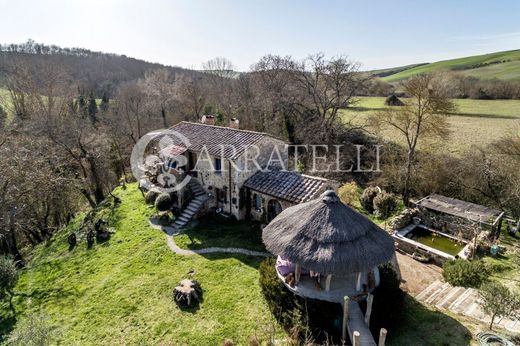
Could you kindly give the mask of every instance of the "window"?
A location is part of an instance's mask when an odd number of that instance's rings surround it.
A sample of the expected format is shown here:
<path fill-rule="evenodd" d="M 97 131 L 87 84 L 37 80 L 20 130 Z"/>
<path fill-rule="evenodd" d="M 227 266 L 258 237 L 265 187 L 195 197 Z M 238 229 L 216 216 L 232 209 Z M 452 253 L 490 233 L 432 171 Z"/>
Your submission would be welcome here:
<path fill-rule="evenodd" d="M 216 174 L 221 174 L 221 159 L 219 158 L 215 158 L 215 168 Z"/>
<path fill-rule="evenodd" d="M 254 194 L 253 197 L 253 206 L 256 210 L 260 210 L 262 207 L 262 199 L 260 195 L 258 194 Z"/>

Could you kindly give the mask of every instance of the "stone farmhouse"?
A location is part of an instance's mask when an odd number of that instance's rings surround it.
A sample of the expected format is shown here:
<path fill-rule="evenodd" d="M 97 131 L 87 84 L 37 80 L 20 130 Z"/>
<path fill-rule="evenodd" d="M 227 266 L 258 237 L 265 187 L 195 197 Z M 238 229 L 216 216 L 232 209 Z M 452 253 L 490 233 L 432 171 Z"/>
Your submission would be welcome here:
<path fill-rule="evenodd" d="M 322 178 L 306 175 L 288 170 L 288 142 L 265 133 L 238 129 L 238 120 L 233 119 L 229 127 L 215 125 L 215 116 L 203 116 L 201 123 L 183 121 L 168 129 L 184 139 L 175 138 L 170 145 L 160 151 L 160 155 L 165 162 L 172 156 L 185 163 L 178 167 L 174 164 L 168 167 L 172 174 L 179 178 L 190 176 L 189 183 L 179 191 L 173 194 L 174 200 L 183 212 L 176 220 L 175 227 L 182 228 L 196 215 L 213 211 L 228 217 L 232 217 L 239 220 L 250 219 L 268 223 L 283 210 L 289 207 L 315 198 L 325 191 L 337 188 L 336 182 Z"/>

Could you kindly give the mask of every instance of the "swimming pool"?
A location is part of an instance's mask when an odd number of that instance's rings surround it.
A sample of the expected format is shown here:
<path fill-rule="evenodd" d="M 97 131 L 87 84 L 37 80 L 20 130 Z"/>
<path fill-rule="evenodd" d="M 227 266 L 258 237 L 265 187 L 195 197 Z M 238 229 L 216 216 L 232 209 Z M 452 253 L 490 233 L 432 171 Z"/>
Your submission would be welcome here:
<path fill-rule="evenodd" d="M 464 242 L 460 242 L 453 238 L 449 237 L 445 235 L 420 226 L 416 226 L 407 233 L 405 237 L 427 246 L 449 254 L 455 256 L 464 248 L 466 244 Z"/>

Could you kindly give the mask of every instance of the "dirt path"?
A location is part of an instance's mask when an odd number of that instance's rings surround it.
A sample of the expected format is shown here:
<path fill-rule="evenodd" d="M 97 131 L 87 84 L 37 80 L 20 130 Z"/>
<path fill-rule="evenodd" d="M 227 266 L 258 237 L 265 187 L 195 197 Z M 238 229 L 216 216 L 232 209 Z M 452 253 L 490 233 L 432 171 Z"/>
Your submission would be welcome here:
<path fill-rule="evenodd" d="M 427 264 L 419 262 L 406 255 L 396 252 L 398 262 L 401 272 L 402 279 L 404 280 L 402 288 L 412 296 L 416 295 L 437 280 L 442 280 L 442 269 L 432 264 Z"/>

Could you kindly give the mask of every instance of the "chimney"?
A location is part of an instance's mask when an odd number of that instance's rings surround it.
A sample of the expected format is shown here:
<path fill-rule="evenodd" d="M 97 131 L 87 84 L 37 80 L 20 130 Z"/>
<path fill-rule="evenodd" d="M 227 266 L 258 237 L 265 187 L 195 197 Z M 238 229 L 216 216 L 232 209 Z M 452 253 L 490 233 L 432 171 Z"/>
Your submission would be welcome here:
<path fill-rule="evenodd" d="M 203 115 L 201 119 L 201 123 L 204 124 L 211 125 L 215 125 L 215 120 L 216 120 L 214 115 Z"/>
<path fill-rule="evenodd" d="M 239 119 L 237 118 L 231 118 L 230 121 L 229 127 L 234 129 L 238 129 L 240 128 L 239 125 Z"/>

